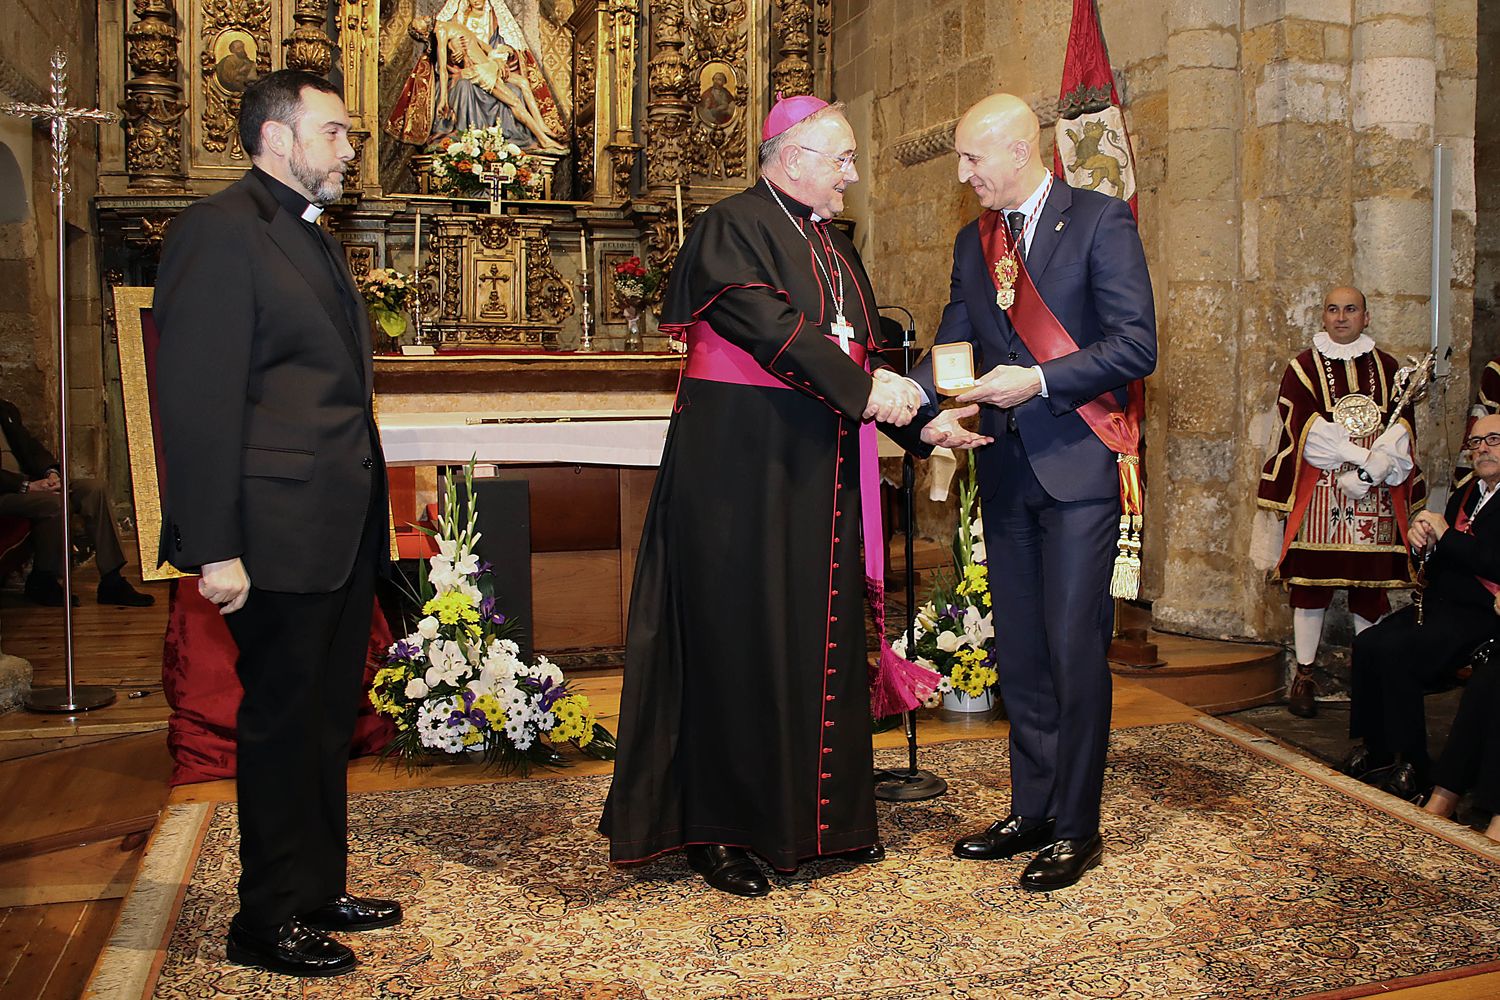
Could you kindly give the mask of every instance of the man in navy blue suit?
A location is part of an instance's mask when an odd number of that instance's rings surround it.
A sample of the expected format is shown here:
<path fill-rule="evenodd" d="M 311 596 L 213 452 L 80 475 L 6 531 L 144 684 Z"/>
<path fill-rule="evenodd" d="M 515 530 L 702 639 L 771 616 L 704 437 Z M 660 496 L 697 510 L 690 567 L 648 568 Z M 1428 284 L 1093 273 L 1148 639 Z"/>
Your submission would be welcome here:
<path fill-rule="evenodd" d="M 1052 175 L 1039 157 L 1040 122 L 1024 101 L 1006 93 L 981 99 L 960 121 L 955 138 L 960 180 L 974 189 L 985 212 L 956 237 L 950 299 L 935 339 L 937 344 L 969 342 L 981 376 L 957 401 L 981 403 L 981 431 L 995 442 L 976 451 L 991 592 L 1003 632 L 1000 685 L 1011 727 L 1012 802 L 1010 815 L 954 845 L 959 858 L 984 860 L 1037 851 L 1019 880 L 1023 889 L 1046 891 L 1070 886 L 1102 859 L 1099 817 L 1111 705 L 1111 680 L 1106 660 L 1114 613 L 1109 591 L 1121 512 L 1118 454 L 1101 440 L 1090 421 L 1126 411 L 1128 385 L 1154 370 L 1156 351 L 1153 297 L 1144 253 L 1129 205 L 1115 198 L 1071 187 Z M 937 398 L 929 361 L 912 373 L 928 394 L 927 416 L 934 413 Z"/>

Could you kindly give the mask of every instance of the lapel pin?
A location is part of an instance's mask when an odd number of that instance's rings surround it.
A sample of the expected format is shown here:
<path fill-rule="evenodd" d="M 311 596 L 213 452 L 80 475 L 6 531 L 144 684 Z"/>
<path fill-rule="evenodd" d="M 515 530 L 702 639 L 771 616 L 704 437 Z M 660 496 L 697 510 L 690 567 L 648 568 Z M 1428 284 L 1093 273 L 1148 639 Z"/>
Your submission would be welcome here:
<path fill-rule="evenodd" d="M 1061 220 L 1056 224 L 1055 231 L 1060 232 L 1064 229 L 1065 222 Z"/>

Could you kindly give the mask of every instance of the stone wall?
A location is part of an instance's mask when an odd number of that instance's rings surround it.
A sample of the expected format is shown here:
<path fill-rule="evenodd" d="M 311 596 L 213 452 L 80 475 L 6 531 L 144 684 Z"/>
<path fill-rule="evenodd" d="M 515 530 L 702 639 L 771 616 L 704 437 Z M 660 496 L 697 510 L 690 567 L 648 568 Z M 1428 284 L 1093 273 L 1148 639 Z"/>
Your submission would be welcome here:
<path fill-rule="evenodd" d="M 52 169 L 48 131 L 11 118 L 0 137 L 26 173 L 28 214 L 0 224 L 0 286 L 8 290 L 0 304 L 0 393 L 26 409 L 28 426 L 55 449 L 57 439 L 56 226 L 51 189 Z M 75 475 L 100 475 L 105 468 L 106 427 L 99 288 L 91 195 L 97 189 L 98 130 L 90 124 L 73 128 L 71 184 L 65 240 L 68 283 L 66 307 L 69 349 L 71 459 Z M 0 9 L 0 93 L 11 99 L 46 102 L 49 98 L 50 56 L 55 46 L 68 54 L 68 104 L 93 106 L 97 98 L 97 6 L 80 0 L 8 0 Z"/>
<path fill-rule="evenodd" d="M 1476 0 L 1102 0 L 1099 7 L 1138 159 L 1141 228 L 1157 297 L 1161 359 L 1148 388 L 1146 589 L 1159 623 L 1209 634 L 1280 638 L 1290 630 L 1284 599 L 1247 560 L 1254 496 L 1276 376 L 1318 326 L 1322 293 L 1331 284 L 1353 282 L 1369 293 L 1375 337 L 1399 357 L 1425 350 L 1428 339 L 1432 143 L 1440 141 L 1455 151 L 1453 322 L 1454 379 L 1420 414 L 1423 458 L 1435 482 L 1445 482 L 1467 397 L 1475 273 Z M 921 6 L 894 0 L 835 0 L 836 24 L 862 42 L 835 48 L 835 93 L 869 110 L 860 128 L 868 209 L 859 217 L 867 258 L 883 297 L 912 307 L 929 339 L 946 300 L 953 234 L 979 211 L 971 192 L 958 185 L 952 152 L 905 166 L 895 153 L 904 140 L 949 123 L 980 95 L 1002 88 L 1026 97 L 1047 118 L 1055 105 L 1072 5 L 1058 0 L 938 0 Z M 926 507 L 920 528 L 942 533 L 943 510 Z M 1500 269 L 1500 240 L 1495 240 L 1488 288 L 1491 300 Z"/>

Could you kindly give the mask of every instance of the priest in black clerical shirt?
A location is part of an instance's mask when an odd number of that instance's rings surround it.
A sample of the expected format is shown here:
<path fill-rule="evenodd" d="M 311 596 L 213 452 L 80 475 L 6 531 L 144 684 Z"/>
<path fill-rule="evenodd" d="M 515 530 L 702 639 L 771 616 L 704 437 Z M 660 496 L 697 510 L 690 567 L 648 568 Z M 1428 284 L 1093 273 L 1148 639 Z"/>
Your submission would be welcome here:
<path fill-rule="evenodd" d="M 349 117 L 337 90 L 319 76 L 284 69 L 251 83 L 242 97 L 239 136 L 255 167 L 232 186 L 187 208 L 168 229 L 154 302 L 160 339 L 156 390 L 165 460 L 161 560 L 200 573 L 199 591 L 219 606 L 239 649 L 236 669 L 244 690 L 236 730 L 241 873 L 238 912 L 230 924 L 228 959 L 295 975 L 336 975 L 355 967 L 354 953 L 325 933 L 389 926 L 402 919 L 399 904 L 349 895 L 347 883 L 346 774 L 371 624 L 374 578 L 384 563 L 387 514 L 384 465 L 372 412 L 372 371 L 367 320 L 339 246 L 316 225 L 323 206 L 341 196 L 343 174 L 354 153 L 348 140 Z"/>
<path fill-rule="evenodd" d="M 818 855 L 871 863 L 884 857 L 876 826 L 865 627 L 866 572 L 861 557 L 862 472 L 874 473 L 873 419 L 910 448 L 972 446 L 986 440 L 961 429 L 952 410 L 918 431 L 909 424 L 922 400 L 918 388 L 867 356 L 877 318 L 877 300 L 854 246 L 829 220 L 842 209 L 844 188 L 858 179 L 854 135 L 840 107 L 803 95 L 778 102 L 763 128 L 760 182 L 714 206 L 695 224 L 670 277 L 661 327 L 685 337 L 689 353 L 640 546 L 629 619 L 616 768 L 602 823 L 615 862 L 639 861 L 685 847 L 689 864 L 721 892 L 763 896 L 771 885 L 751 854 L 784 871 Z"/>

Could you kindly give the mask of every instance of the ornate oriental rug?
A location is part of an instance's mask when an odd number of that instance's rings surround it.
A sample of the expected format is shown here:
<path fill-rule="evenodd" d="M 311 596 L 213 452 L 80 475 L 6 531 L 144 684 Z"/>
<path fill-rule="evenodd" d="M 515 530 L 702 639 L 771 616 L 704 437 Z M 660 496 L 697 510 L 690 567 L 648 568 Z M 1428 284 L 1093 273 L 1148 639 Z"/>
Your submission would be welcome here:
<path fill-rule="evenodd" d="M 869 868 L 824 861 L 774 879 L 771 897 L 749 901 L 713 892 L 675 856 L 632 870 L 613 870 L 595 828 L 608 778 L 558 778 L 357 795 L 351 799 L 352 886 L 404 902 L 407 922 L 390 930 L 347 936 L 363 963 L 350 977 L 304 982 L 225 964 L 223 938 L 235 905 L 235 809 L 230 806 L 174 806 L 159 828 L 88 995 L 111 998 L 460 998 L 728 1000 L 732 998 L 1246 998 L 1368 995 L 1381 980 L 1454 978 L 1500 964 L 1500 850 L 1480 836 L 1435 819 L 1231 726 L 1208 720 L 1113 732 L 1104 801 L 1105 863 L 1078 886 L 1056 894 L 1026 894 L 1015 885 L 1024 861 L 961 863 L 950 856 L 951 842 L 1007 811 L 1008 763 L 1004 742 L 974 741 L 924 749 L 924 765 L 950 780 L 951 793 L 933 802 L 880 807 L 889 861 Z"/>

